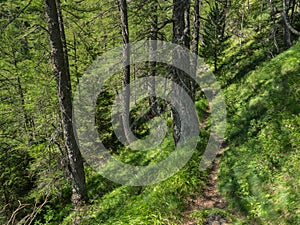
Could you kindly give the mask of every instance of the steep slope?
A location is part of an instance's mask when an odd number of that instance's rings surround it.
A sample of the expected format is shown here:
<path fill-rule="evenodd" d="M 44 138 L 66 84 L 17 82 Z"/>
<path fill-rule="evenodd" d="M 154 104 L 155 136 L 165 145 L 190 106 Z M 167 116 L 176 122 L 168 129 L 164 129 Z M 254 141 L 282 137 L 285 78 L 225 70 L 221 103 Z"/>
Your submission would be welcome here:
<path fill-rule="evenodd" d="M 187 224 L 191 222 L 201 224 L 219 224 L 214 221 L 220 221 L 224 224 L 300 224 L 299 210 L 300 188 L 300 151 L 300 107 L 299 102 L 300 88 L 300 42 L 289 50 L 255 68 L 249 68 L 248 72 L 239 81 L 235 81 L 224 89 L 228 110 L 227 146 L 221 156 L 219 168 L 213 168 L 207 171 L 199 173 L 198 167 L 202 151 L 207 143 L 208 131 L 202 129 L 197 153 L 182 170 L 172 177 L 161 183 L 144 187 L 136 187 L 120 186 L 98 176 L 87 168 L 88 185 L 91 198 L 90 204 L 83 207 L 79 213 L 82 224 Z M 74 215 L 69 204 L 62 209 L 58 207 L 59 216 L 53 217 L 54 210 L 48 210 L 43 217 L 34 224 L 70 224 L 74 219 Z M 168 136 L 164 142 L 162 148 L 156 151 L 168 153 L 172 151 L 171 147 L 172 137 Z M 227 207 L 215 204 L 218 200 L 210 198 L 219 198 L 226 197 Z M 206 104 L 200 101 L 195 104 L 199 112 L 206 110 Z M 136 153 L 122 156 L 124 160 L 136 160 Z M 213 180 L 218 180 L 222 196 L 220 196 Z M 144 163 L 154 157 L 150 156 L 142 157 Z M 200 198 L 201 202 L 190 202 Z M 240 219 L 234 218 L 243 213 Z M 211 184 L 211 189 L 204 185 Z M 220 171 L 217 178 L 215 172 Z"/>
<path fill-rule="evenodd" d="M 219 178 L 221 191 L 227 198 L 231 206 L 245 213 L 249 222 L 256 224 L 300 224 L 300 153 L 300 106 L 299 102 L 300 92 L 300 45 L 299 41 L 296 45 L 269 61 L 264 63 L 247 74 L 239 81 L 228 86 L 225 90 L 228 109 L 228 121 L 227 138 L 228 146 L 221 161 Z"/>

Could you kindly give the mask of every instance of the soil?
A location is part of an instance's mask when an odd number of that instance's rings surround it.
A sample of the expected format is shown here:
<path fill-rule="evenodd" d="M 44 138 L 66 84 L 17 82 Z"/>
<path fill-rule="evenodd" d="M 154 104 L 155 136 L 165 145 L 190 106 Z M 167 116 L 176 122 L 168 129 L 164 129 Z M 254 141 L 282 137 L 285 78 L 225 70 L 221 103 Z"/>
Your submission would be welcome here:
<path fill-rule="evenodd" d="M 220 193 L 218 189 L 218 177 L 217 177 L 220 159 L 223 149 L 221 149 L 219 153 L 213 162 L 209 170 L 209 174 L 207 178 L 207 181 L 202 190 L 200 195 L 194 198 L 190 197 L 186 199 L 188 207 L 184 215 L 184 220 L 183 225 L 198 225 L 192 217 L 191 219 L 191 214 L 195 211 L 200 211 L 206 209 L 214 209 L 212 208 L 226 209 L 227 203 Z M 212 213 L 206 220 L 205 225 L 224 225 L 229 224 L 230 220 L 218 214 Z"/>

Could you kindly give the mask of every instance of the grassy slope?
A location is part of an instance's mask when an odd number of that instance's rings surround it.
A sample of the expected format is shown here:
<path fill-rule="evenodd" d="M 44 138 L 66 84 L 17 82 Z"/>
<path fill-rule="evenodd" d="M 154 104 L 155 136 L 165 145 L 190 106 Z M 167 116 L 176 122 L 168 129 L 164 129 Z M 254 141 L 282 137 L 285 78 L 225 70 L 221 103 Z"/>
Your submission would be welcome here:
<path fill-rule="evenodd" d="M 204 184 L 206 173 L 199 174 L 198 169 L 202 150 L 198 150 L 193 156 L 186 166 L 175 175 L 161 183 L 142 187 L 136 187 L 122 186 L 115 184 L 87 169 L 87 176 L 89 195 L 91 198 L 91 204 L 84 206 L 79 214 L 81 218 L 81 224 L 97 225 L 100 224 L 114 225 L 121 224 L 176 224 L 176 221 L 180 221 L 185 208 L 184 200 L 186 196 L 193 194 L 198 194 L 199 187 Z M 70 210 L 71 205 L 67 205 L 64 210 L 60 209 L 63 215 L 56 216 L 51 214 L 56 214 L 54 210 L 48 210 L 43 219 L 34 224 L 71 224 L 74 218 L 74 214 Z M 161 151 L 164 152 L 172 151 L 171 147 L 173 140 L 171 135 L 164 140 Z M 207 132 L 203 131 L 200 138 L 204 144 L 198 144 L 198 149 L 204 149 L 207 138 Z M 134 154 L 128 154 L 126 160 L 131 157 L 135 158 Z"/>
<path fill-rule="evenodd" d="M 256 49 L 257 45 L 253 44 L 243 47 L 253 52 L 250 58 L 239 59 L 241 64 L 235 76 L 239 79 L 229 79 L 231 84 L 225 90 L 229 114 L 227 140 L 230 145 L 222 161 L 220 179 L 222 192 L 231 199 L 230 203 L 246 213 L 249 221 L 256 224 L 299 224 L 299 210 L 298 206 L 299 194 L 299 179 L 300 175 L 299 164 L 299 105 L 297 101 L 299 94 L 300 54 L 300 43 L 272 60 L 261 65 L 265 56 L 263 50 Z M 84 220 L 90 224 L 177 224 L 185 208 L 183 200 L 187 195 L 198 194 L 205 174 L 198 175 L 198 164 L 201 154 L 195 155 L 189 164 L 180 172 L 173 177 L 160 184 L 150 186 L 140 189 L 129 187 L 119 187 L 99 199 L 95 199 L 94 204 L 84 214 L 90 216 Z M 240 74 L 248 74 L 243 79 Z M 229 70 L 234 71 L 234 67 Z"/>
<path fill-rule="evenodd" d="M 231 205 L 245 212 L 249 220 L 256 224 L 300 224 L 300 210 L 299 206 L 300 192 L 300 125 L 300 106 L 299 102 L 300 92 L 299 86 L 300 82 L 300 42 L 289 50 L 266 62 L 259 66 L 235 83 L 228 86 L 225 90 L 228 109 L 228 124 L 227 135 L 229 146 L 221 162 L 220 185 L 222 191 L 231 201 Z"/>
<path fill-rule="evenodd" d="M 300 63 L 300 42 L 298 44 L 270 61 L 263 64 L 256 68 L 251 67 L 251 62 L 257 58 L 261 58 L 263 54 L 260 50 L 254 50 L 254 55 L 244 59 L 238 59 L 240 63 L 239 69 L 232 68 L 227 88 L 224 90 L 228 107 L 228 120 L 227 141 L 229 145 L 221 161 L 220 188 L 233 207 L 245 212 L 249 221 L 245 223 L 264 224 L 299 224 L 299 190 L 300 186 L 299 179 L 300 175 L 299 140 L 300 135 L 299 126 L 299 85 Z M 198 151 L 181 171 L 172 177 L 161 183 L 141 188 L 116 185 L 87 169 L 87 178 L 91 204 L 82 208 L 80 215 L 82 224 L 96 225 L 101 224 L 179 224 L 186 206 L 184 200 L 187 196 L 202 194 L 198 192 L 204 183 L 207 173 L 199 174 L 198 168 L 201 157 L 201 149 L 204 149 L 208 135 L 206 131 L 202 131 Z M 34 224 L 70 224 L 74 217 L 70 205 L 47 209 L 44 218 Z M 172 140 L 170 135 L 164 142 L 161 152 L 168 153 Z M 199 112 L 207 106 L 200 101 L 195 104 Z M 135 155 L 128 154 L 123 160 L 134 161 Z M 200 212 L 201 217 L 207 212 Z M 243 77 L 239 73 L 248 74 Z M 245 50 L 252 47 L 245 46 Z M 231 78 L 238 75 L 238 79 Z"/>

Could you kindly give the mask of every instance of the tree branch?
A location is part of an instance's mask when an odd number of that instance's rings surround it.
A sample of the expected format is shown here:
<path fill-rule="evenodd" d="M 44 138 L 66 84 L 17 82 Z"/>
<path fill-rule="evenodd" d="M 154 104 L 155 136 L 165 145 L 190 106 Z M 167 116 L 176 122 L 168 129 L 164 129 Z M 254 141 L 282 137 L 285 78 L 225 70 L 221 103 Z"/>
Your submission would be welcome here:
<path fill-rule="evenodd" d="M 157 31 L 160 31 L 162 29 L 168 24 L 173 22 L 173 19 L 167 19 L 169 20 L 165 20 L 164 23 L 163 21 L 159 27 L 157 27 Z"/>
<path fill-rule="evenodd" d="M 21 10 L 8 21 L 1 27 L 2 32 L 15 20 L 29 7 L 32 1 L 33 0 L 30 0 L 25 7 Z"/>
<path fill-rule="evenodd" d="M 286 1 L 285 0 L 281 1 L 283 2 L 283 9 L 282 16 L 287 27 L 293 34 L 300 36 L 300 32 L 298 31 L 294 28 L 292 26 L 289 21 L 289 19 L 287 13 Z"/>
<path fill-rule="evenodd" d="M 285 23 L 288 29 L 294 34 L 300 36 L 300 32 L 298 31 L 294 28 L 292 26 L 289 22 L 287 16 L 285 12 L 282 12 L 282 15 Z"/>

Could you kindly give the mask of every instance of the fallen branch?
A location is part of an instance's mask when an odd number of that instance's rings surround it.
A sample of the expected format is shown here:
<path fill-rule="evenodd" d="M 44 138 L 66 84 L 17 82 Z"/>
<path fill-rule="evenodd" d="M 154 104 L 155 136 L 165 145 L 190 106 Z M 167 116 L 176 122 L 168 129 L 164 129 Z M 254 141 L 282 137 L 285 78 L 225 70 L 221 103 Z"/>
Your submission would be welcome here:
<path fill-rule="evenodd" d="M 29 204 L 22 204 L 21 201 L 18 200 L 19 205 L 17 209 L 13 212 L 10 218 L 7 223 L 7 225 L 11 224 L 15 224 L 16 215 L 18 214 L 20 210 L 21 210 L 27 206 L 31 205 Z"/>

